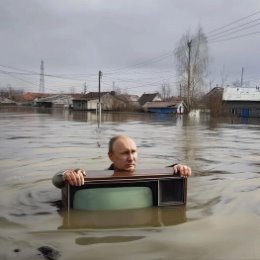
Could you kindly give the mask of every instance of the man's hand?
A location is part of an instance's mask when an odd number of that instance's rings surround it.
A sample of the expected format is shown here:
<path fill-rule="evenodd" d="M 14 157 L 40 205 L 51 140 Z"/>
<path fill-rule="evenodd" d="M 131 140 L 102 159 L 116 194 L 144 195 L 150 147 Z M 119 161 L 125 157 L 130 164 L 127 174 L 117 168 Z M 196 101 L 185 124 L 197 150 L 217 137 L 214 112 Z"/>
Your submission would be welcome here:
<path fill-rule="evenodd" d="M 80 186 L 84 184 L 84 177 L 86 176 L 86 172 L 84 170 L 78 169 L 74 169 L 76 170 L 69 170 L 65 171 L 63 176 L 65 181 L 67 181 L 70 185 L 75 186 Z"/>
<path fill-rule="evenodd" d="M 174 166 L 173 169 L 173 174 L 178 174 L 183 177 L 187 177 L 191 176 L 191 168 L 185 165 L 178 164 Z"/>

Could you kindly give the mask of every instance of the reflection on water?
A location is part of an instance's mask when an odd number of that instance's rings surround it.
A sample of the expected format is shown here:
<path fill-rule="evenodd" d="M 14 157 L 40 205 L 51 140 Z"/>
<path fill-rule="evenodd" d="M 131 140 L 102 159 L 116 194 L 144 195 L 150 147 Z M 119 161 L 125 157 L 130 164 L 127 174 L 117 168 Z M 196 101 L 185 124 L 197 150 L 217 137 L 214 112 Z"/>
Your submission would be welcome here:
<path fill-rule="evenodd" d="M 175 225 L 186 222 L 186 207 L 181 207 L 163 208 L 151 207 L 153 208 L 134 209 L 126 210 L 104 211 L 86 211 L 72 210 L 68 212 L 62 212 L 63 221 L 63 225 L 59 228 L 63 229 L 70 228 L 93 228 L 97 229 L 118 228 L 125 228 L 148 227 L 157 227 L 164 226 Z"/>
<path fill-rule="evenodd" d="M 80 237 L 76 239 L 76 244 L 81 245 L 87 245 L 105 243 L 116 243 L 129 242 L 137 240 L 144 238 L 144 236 L 109 236 L 105 237 L 98 238 L 94 237 Z"/>
<path fill-rule="evenodd" d="M 49 246 L 59 251 L 64 259 L 85 259 L 87 254 L 89 259 L 179 259 L 260 259 L 260 254 L 258 244 L 259 238 L 260 192 L 259 169 L 260 119 L 211 119 L 207 114 L 197 118 L 183 116 L 129 113 L 103 113 L 101 127 L 97 128 L 97 118 L 95 113 L 29 108 L 0 108 L 0 172 L 1 176 L 0 219 L 0 259 L 41 259 L 36 249 L 42 246 Z M 138 146 L 139 168 L 161 168 L 174 162 L 180 162 L 190 165 L 193 170 L 193 176 L 188 181 L 188 196 L 186 208 L 155 208 L 115 212 L 93 212 L 89 215 L 84 212 L 73 212 L 68 216 L 59 212 L 60 191 L 52 186 L 51 181 L 52 175 L 59 170 L 73 167 L 98 170 L 107 168 L 110 162 L 107 157 L 107 145 L 109 138 L 116 134 L 127 134 L 134 138 Z"/>

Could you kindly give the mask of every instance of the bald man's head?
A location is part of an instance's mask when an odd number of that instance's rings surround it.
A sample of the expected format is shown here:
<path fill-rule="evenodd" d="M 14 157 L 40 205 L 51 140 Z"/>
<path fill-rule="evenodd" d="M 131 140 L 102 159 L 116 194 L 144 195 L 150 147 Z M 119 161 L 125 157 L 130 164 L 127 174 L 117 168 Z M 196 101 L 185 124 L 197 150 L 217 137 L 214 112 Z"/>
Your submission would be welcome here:
<path fill-rule="evenodd" d="M 115 169 L 123 171 L 134 171 L 136 167 L 137 153 L 137 148 L 135 143 L 130 137 L 123 135 L 112 137 L 109 143 L 109 148 L 108 155 L 111 161 L 113 162 Z"/>

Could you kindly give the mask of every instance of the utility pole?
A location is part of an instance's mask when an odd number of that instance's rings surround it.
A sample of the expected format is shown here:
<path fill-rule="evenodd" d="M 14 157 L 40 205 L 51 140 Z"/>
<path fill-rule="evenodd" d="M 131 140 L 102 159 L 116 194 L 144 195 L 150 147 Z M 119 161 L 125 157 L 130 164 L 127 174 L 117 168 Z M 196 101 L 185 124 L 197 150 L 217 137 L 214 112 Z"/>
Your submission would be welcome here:
<path fill-rule="evenodd" d="M 99 93 L 98 104 L 97 108 L 98 114 L 98 129 L 101 123 L 101 108 L 102 110 L 101 101 L 101 90 L 100 92 L 101 88 L 101 83 L 102 73 L 103 72 L 99 71 L 98 76 L 99 85 L 98 86 Z"/>
<path fill-rule="evenodd" d="M 241 74 L 241 87 L 243 87 L 243 79 L 244 71 L 244 67 L 242 67 Z"/>
<path fill-rule="evenodd" d="M 191 78 L 190 80 L 191 76 L 191 48 L 192 40 L 191 40 L 187 42 L 188 50 L 188 72 L 187 70 L 188 77 L 187 82 L 188 80 L 187 85 L 187 96 L 188 94 L 187 100 L 188 110 L 190 110 L 191 106 L 191 82 L 190 84 Z"/>
<path fill-rule="evenodd" d="M 101 90 L 100 92 L 101 88 L 101 83 L 102 73 L 100 70 L 98 76 L 99 74 L 99 104 L 101 100 Z"/>
<path fill-rule="evenodd" d="M 45 92 L 44 79 L 44 62 L 45 61 L 41 60 L 40 73 L 40 80 L 39 91 L 40 93 L 44 93 Z"/>

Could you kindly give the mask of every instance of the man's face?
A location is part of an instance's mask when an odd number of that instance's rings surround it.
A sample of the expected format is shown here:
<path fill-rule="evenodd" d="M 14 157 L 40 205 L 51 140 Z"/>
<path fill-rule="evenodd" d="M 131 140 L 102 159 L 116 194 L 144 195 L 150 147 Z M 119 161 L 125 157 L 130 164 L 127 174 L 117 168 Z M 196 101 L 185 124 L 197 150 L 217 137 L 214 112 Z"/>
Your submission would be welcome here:
<path fill-rule="evenodd" d="M 137 154 L 137 150 L 135 142 L 131 139 L 127 137 L 121 137 L 115 141 L 112 152 L 109 152 L 109 156 L 110 160 L 114 163 L 114 167 L 119 170 L 126 171 L 134 171 L 136 167 Z"/>

